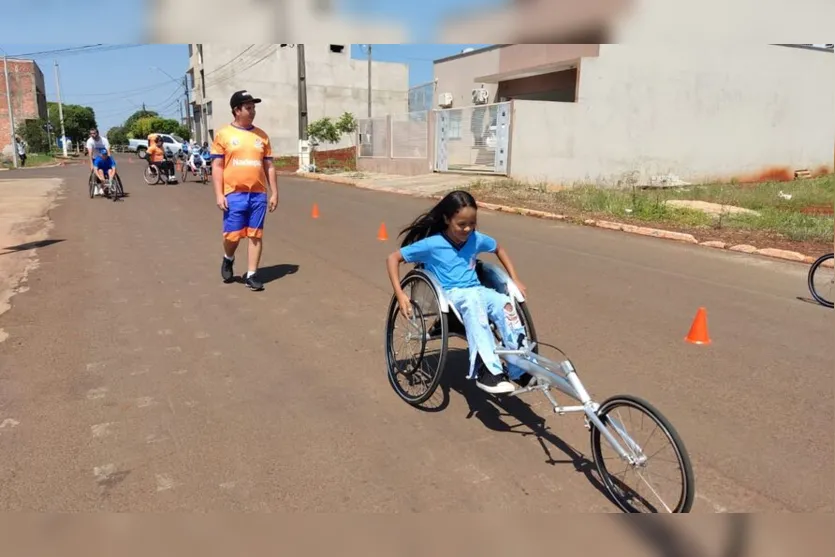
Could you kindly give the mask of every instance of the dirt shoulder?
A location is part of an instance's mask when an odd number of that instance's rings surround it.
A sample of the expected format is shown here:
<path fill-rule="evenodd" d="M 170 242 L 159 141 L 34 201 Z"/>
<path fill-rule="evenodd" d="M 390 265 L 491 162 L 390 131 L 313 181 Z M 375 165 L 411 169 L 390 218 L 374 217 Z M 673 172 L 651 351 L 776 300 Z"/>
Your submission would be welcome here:
<path fill-rule="evenodd" d="M 482 202 L 564 215 L 566 220 L 580 223 L 592 219 L 690 234 L 700 242 L 722 242 L 728 247 L 744 244 L 760 248 L 773 248 L 801 253 L 814 258 L 833 249 L 833 180 L 829 178 L 815 181 L 798 181 L 776 184 L 701 186 L 660 191 L 609 191 L 598 189 L 551 190 L 546 187 L 507 181 L 475 182 L 467 189 Z M 721 216 L 675 204 L 687 199 L 694 199 L 693 205 L 698 206 L 720 203 L 727 210 Z"/>
<path fill-rule="evenodd" d="M 37 267 L 37 248 L 47 240 L 51 226 L 49 212 L 56 204 L 62 183 L 61 179 L 22 179 L 6 180 L 0 179 L 0 316 L 11 308 L 12 295 L 26 290 L 25 282 L 29 272 Z M 7 336 L 0 327 L 0 342 Z"/>

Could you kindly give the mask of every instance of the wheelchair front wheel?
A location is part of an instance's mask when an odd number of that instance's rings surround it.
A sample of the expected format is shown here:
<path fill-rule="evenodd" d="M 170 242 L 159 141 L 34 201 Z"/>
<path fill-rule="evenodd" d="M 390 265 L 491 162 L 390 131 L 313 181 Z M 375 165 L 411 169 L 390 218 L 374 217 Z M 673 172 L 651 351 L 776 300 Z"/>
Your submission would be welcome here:
<path fill-rule="evenodd" d="M 438 386 L 443 372 L 447 354 L 449 335 L 447 314 L 441 311 L 438 295 L 426 275 L 419 271 L 412 271 L 401 281 L 401 287 L 412 302 L 414 316 L 410 319 L 401 313 L 396 296 L 393 296 L 389 306 L 386 327 L 386 356 L 387 372 L 390 384 L 401 399 L 416 407 L 431 398 Z M 400 355 L 396 354 L 396 346 L 405 345 L 418 348 L 410 354 Z M 398 339 L 399 333 L 405 336 L 405 343 Z"/>
<path fill-rule="evenodd" d="M 617 506 L 626 513 L 657 512 L 661 506 L 661 512 L 688 513 L 692 507 L 695 495 L 695 481 L 691 462 L 683 442 L 671 423 L 655 408 L 643 399 L 628 395 L 619 395 L 608 399 L 602 403 L 597 412 L 598 417 L 620 446 L 640 462 L 632 464 L 622 460 L 597 427 L 591 424 L 591 446 L 593 458 L 600 477 Z M 637 415 L 637 428 L 651 421 L 660 431 L 660 436 L 654 431 L 650 434 L 638 433 L 636 428 L 627 426 L 623 420 L 629 419 L 630 424 Z M 648 472 L 650 459 L 658 459 L 660 464 L 673 463 L 679 470 L 656 473 Z M 662 489 L 649 483 L 661 478 L 674 482 L 681 480 L 681 486 L 677 488 Z M 631 474 L 637 477 L 638 489 L 628 487 L 622 478 Z M 611 452 L 605 459 L 602 452 L 605 445 Z M 650 441 L 669 442 L 669 447 L 659 445 Z M 614 473 L 609 467 L 617 467 L 620 472 Z"/>

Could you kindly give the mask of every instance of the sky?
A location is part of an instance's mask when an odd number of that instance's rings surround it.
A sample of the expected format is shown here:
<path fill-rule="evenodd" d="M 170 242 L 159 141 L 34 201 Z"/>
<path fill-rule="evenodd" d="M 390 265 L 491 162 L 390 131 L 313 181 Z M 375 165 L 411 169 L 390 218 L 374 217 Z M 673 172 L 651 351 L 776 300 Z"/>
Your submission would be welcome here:
<path fill-rule="evenodd" d="M 64 0 L 26 0 L 7 2 L 0 20 L 0 36 L 11 43 L 48 38 L 53 41 L 71 42 L 84 41 L 91 37 L 96 37 L 95 43 L 109 43 L 142 42 L 147 12 L 148 0 L 119 1 L 107 3 L 107 19 L 115 24 L 97 25 L 91 30 L 89 24 L 89 11 L 78 9 L 78 4 Z M 386 17 L 405 27 L 412 43 L 432 43 L 435 39 L 434 31 L 443 20 L 459 11 L 474 12 L 488 8 L 508 5 L 512 0 L 423 0 L 408 2 L 400 2 L 389 0 L 332 0 L 336 14 L 366 17 Z M 215 0 L 206 0 L 207 10 L 217 10 L 210 3 Z M 253 5 L 257 0 L 250 0 L 248 4 Z"/>
<path fill-rule="evenodd" d="M 0 43 L 0 55 L 5 51 L 8 55 L 35 54 L 24 58 L 34 58 L 44 74 L 47 101 L 57 101 L 54 61 L 58 63 L 62 102 L 90 106 L 94 109 L 99 127 L 103 132 L 122 123 L 130 115 L 144 106 L 164 116 L 179 119 L 179 103 L 185 99 L 181 81 L 188 65 L 188 45 L 153 44 L 149 45 L 115 45 L 102 52 L 73 52 L 46 54 L 36 53 L 81 46 L 86 43 L 64 44 L 16 44 Z M 485 45 L 453 44 L 409 44 L 405 45 L 372 45 L 373 60 L 408 63 L 410 68 L 410 86 L 426 83 L 433 80 L 433 60 L 458 53 L 466 47 L 480 47 Z M 360 45 L 352 45 L 352 58 L 365 60 L 367 56 Z M 3 36 L 3 24 L 0 24 L 0 36 Z"/>
<path fill-rule="evenodd" d="M 170 117 L 179 118 L 178 99 L 184 99 L 183 89 L 163 71 L 176 79 L 181 79 L 187 67 L 187 46 L 172 44 L 140 45 L 146 23 L 147 1 L 111 2 L 107 6 L 108 20 L 118 22 L 112 25 L 96 25 L 94 31 L 90 27 L 89 10 L 78 9 L 78 4 L 61 0 L 25 0 L 4 6 L 0 24 L 1 50 L 13 55 L 102 43 L 117 46 L 113 51 L 26 56 L 36 60 L 44 74 L 48 101 L 57 100 L 53 61 L 59 63 L 61 94 L 63 102 L 92 106 L 96 113 L 99 127 L 104 131 L 120 123 L 143 105 Z M 387 0 L 333 0 L 337 13 L 393 18 L 405 26 L 415 43 L 433 41 L 433 30 L 442 19 L 455 11 L 507 4 L 508 0 L 424 0 L 400 3 Z M 411 86 L 432 81 L 432 60 L 459 53 L 463 48 L 487 45 L 431 44 L 408 44 L 404 45 L 374 45 L 372 51 L 374 60 L 409 63 Z M 354 58 L 365 59 L 366 54 L 355 44 L 351 53 Z M 26 43 L 39 40 L 52 43 Z"/>

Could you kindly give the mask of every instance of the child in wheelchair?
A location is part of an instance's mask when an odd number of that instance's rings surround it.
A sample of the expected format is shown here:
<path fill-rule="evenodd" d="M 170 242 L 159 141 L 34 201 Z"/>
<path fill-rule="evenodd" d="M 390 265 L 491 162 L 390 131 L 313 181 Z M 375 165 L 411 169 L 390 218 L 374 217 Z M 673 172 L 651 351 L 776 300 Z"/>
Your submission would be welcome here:
<path fill-rule="evenodd" d="M 496 394 L 513 392 L 518 388 L 510 381 L 517 381 L 527 374 L 511 365 L 506 371 L 502 360 L 494 352 L 496 345 L 490 321 L 498 326 L 505 349 L 518 349 L 525 341 L 525 330 L 511 298 L 481 284 L 476 271 L 476 258 L 481 253 L 495 253 L 512 279 L 524 295 L 525 289 L 518 277 L 507 253 L 492 237 L 477 231 L 477 204 L 472 195 L 464 191 L 454 191 L 445 196 L 440 202 L 398 234 L 405 235 L 400 248 L 387 257 L 387 271 L 402 313 L 411 317 L 412 307 L 408 297 L 400 286 L 399 267 L 401 263 L 421 263 L 436 276 L 447 297 L 461 315 L 466 332 L 470 361 L 468 379 L 475 377 L 477 386 L 487 392 Z"/>

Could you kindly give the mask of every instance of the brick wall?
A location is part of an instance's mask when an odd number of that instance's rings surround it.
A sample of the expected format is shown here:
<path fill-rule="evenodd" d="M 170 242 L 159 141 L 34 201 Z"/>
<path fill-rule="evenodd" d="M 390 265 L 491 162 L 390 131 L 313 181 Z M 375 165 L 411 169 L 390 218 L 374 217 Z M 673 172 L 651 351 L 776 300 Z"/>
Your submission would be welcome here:
<path fill-rule="evenodd" d="M 16 127 L 28 119 L 47 118 L 47 111 L 44 78 L 43 73 L 35 62 L 31 60 L 18 60 L 8 59 L 9 84 Z M 9 122 L 9 115 L 7 103 L 5 72 L 0 58 L 0 152 L 6 151 L 11 142 L 11 132 Z"/>

